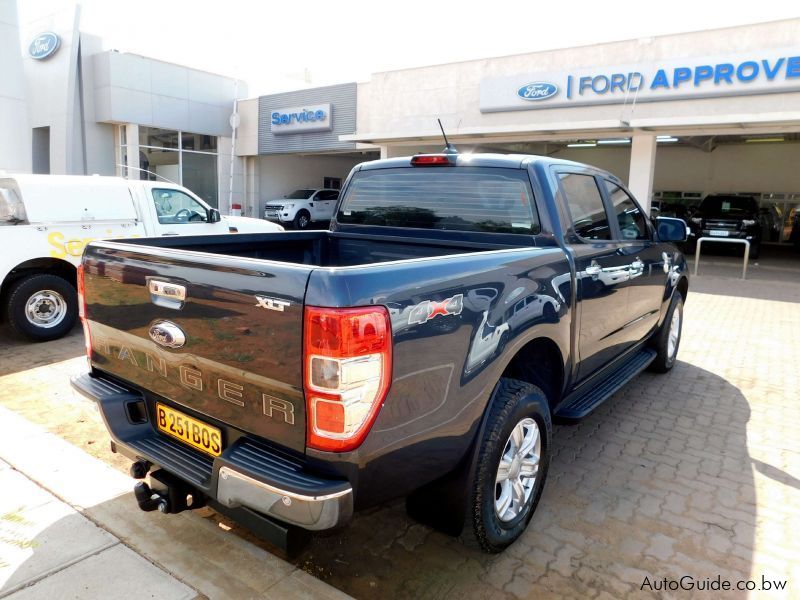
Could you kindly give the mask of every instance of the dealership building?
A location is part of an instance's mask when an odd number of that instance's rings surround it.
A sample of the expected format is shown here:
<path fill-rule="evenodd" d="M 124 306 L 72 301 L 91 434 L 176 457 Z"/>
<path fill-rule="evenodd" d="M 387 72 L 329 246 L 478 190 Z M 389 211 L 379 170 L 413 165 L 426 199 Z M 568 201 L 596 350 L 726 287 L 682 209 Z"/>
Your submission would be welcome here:
<path fill-rule="evenodd" d="M 298 188 L 339 187 L 353 166 L 365 160 L 441 150 L 443 144 L 436 120 L 440 118 L 449 137 L 462 151 L 534 153 L 585 162 L 611 171 L 624 180 L 642 203 L 677 213 L 709 193 L 751 195 L 760 202 L 764 242 L 787 243 L 800 202 L 800 19 L 788 20 L 377 73 L 365 81 L 251 97 L 242 81 L 135 55 L 100 50 L 100 40 L 80 33 L 78 13 L 73 9 L 19 28 L 20 65 L 8 65 L 5 51 L 0 57 L 4 72 L 16 74 L 16 81 L 0 82 L 0 113 L 28 114 L 14 119 L 14 152 L 0 146 L 0 168 L 59 173 L 96 173 L 167 178 L 182 183 L 225 212 L 233 204 L 242 205 L 244 214 L 260 216 L 265 202 Z M 47 31 L 59 37 L 58 50 L 43 59 L 32 56 L 32 45 Z M 0 26 L 5 27 L 14 1 L 0 0 Z M 30 157 L 29 164 L 14 165 L 7 156 Z"/>

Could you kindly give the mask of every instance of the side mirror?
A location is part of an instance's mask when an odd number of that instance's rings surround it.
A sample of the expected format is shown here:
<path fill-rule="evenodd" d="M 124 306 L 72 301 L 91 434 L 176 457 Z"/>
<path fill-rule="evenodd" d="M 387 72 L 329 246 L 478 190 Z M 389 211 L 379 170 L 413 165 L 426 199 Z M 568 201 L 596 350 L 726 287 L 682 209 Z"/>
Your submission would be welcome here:
<path fill-rule="evenodd" d="M 660 241 L 669 242 L 685 242 L 688 237 L 688 227 L 686 223 L 683 219 L 668 217 L 658 217 L 654 220 L 656 221 L 657 234 Z"/>
<path fill-rule="evenodd" d="M 217 223 L 221 221 L 221 215 L 218 209 L 214 208 L 210 208 L 208 212 L 208 223 Z"/>

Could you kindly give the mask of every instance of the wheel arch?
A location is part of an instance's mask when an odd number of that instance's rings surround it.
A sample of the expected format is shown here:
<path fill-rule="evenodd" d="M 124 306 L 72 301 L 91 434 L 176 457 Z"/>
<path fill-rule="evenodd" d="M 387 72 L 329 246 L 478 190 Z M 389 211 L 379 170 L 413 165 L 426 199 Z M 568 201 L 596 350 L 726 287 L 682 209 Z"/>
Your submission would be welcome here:
<path fill-rule="evenodd" d="M 71 262 L 61 259 L 49 257 L 38 257 L 23 262 L 10 269 L 0 285 L 0 296 L 5 301 L 9 289 L 13 283 L 26 276 L 38 273 L 43 273 L 57 275 L 65 279 L 75 287 L 77 284 L 77 269 Z"/>
<path fill-rule="evenodd" d="M 564 358 L 558 344 L 549 337 L 537 337 L 529 341 L 516 352 L 502 372 L 501 377 L 520 380 L 538 387 L 544 392 L 551 409 L 557 404 L 562 394 L 565 380 L 565 367 Z"/>

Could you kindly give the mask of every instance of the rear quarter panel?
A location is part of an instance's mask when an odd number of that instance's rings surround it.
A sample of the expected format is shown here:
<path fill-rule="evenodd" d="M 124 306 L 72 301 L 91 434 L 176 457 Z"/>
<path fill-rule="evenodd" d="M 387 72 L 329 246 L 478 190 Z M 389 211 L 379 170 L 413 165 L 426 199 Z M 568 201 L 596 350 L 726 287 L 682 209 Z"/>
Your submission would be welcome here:
<path fill-rule="evenodd" d="M 343 306 L 386 305 L 390 311 L 393 334 L 393 384 L 373 428 L 359 450 L 341 455 L 308 450 L 308 458 L 324 460 L 358 482 L 356 503 L 361 506 L 400 496 L 454 468 L 469 448 L 493 388 L 516 351 L 533 338 L 543 336 L 553 339 L 568 358 L 571 314 L 569 286 L 558 287 L 558 277 L 570 272 L 566 257 L 559 248 L 521 248 L 397 262 L 391 264 L 314 271 L 310 277 L 306 303 L 313 306 Z M 429 317 L 434 306 L 427 303 L 437 303 L 449 313 Z M 513 310 L 523 300 L 524 310 Z"/>

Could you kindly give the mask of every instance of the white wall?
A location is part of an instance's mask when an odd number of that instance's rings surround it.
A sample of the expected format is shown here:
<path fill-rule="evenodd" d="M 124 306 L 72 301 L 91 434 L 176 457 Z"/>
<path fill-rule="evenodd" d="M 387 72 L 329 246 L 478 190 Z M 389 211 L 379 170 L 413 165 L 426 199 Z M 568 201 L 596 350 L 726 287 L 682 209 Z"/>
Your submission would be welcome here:
<path fill-rule="evenodd" d="M 50 127 L 50 170 L 52 174 L 84 174 L 84 158 L 81 149 L 81 124 L 79 118 L 78 94 L 76 73 L 79 42 L 78 26 L 80 11 L 79 7 L 69 3 L 44 2 L 37 4 L 31 21 L 20 25 L 22 44 L 24 48 L 34 36 L 43 31 L 53 31 L 61 38 L 60 46 L 54 54 L 45 60 L 35 60 L 25 55 L 23 61 L 25 76 L 29 127 Z M 29 130 L 27 137 L 32 136 Z"/>
<path fill-rule="evenodd" d="M 451 138 L 475 136 L 488 132 L 511 139 L 519 139 L 518 132 L 547 134 L 560 130 L 590 131 L 628 129 L 625 124 L 655 119 L 670 119 L 687 125 L 713 122 L 725 115 L 740 117 L 732 125 L 772 113 L 798 114 L 798 93 L 790 93 L 732 96 L 722 98 L 604 105 L 481 113 L 479 107 L 480 81 L 485 78 L 528 73 L 543 73 L 606 65 L 644 64 L 681 57 L 725 55 L 768 48 L 786 48 L 795 53 L 800 39 L 800 18 L 724 29 L 694 32 L 470 61 L 372 74 L 369 83 L 358 84 L 357 136 L 363 140 L 378 143 L 382 141 L 438 136 L 436 118 L 440 117 Z"/>
<path fill-rule="evenodd" d="M 800 193 L 800 143 L 763 143 L 756 144 L 719 145 L 711 152 L 684 146 L 669 146 L 661 144 L 657 146 L 654 187 L 654 191 L 697 191 L 705 193 L 720 192 L 743 192 Z M 584 162 L 610 171 L 627 183 L 630 155 L 629 147 L 598 147 L 592 148 L 567 148 L 554 154 L 554 157 Z"/>
<path fill-rule="evenodd" d="M 352 168 L 359 163 L 377 157 L 373 154 L 357 158 L 326 155 L 311 155 L 307 156 L 287 155 L 279 155 L 261 156 L 256 159 L 256 164 L 258 172 L 258 184 L 257 201 L 260 208 L 268 200 L 281 198 L 286 194 L 298 188 L 317 188 L 322 187 L 324 177 L 340 177 L 343 183 Z M 260 210 L 255 214 L 260 216 Z"/>
<path fill-rule="evenodd" d="M 29 127 L 25 98 L 24 76 L 17 17 L 16 0 L 0 0 L 0 75 L 0 129 L 0 170 L 11 172 L 31 172 L 31 131 Z"/>

